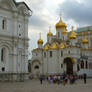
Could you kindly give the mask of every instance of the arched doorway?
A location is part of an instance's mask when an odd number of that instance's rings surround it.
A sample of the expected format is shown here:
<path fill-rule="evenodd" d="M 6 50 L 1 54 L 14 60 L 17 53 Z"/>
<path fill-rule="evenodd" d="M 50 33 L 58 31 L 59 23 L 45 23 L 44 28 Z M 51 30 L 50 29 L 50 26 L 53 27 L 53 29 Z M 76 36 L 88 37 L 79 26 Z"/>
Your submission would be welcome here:
<path fill-rule="evenodd" d="M 73 59 L 69 57 L 68 57 L 64 59 L 64 63 L 66 64 L 66 73 L 69 74 L 73 74 Z"/>

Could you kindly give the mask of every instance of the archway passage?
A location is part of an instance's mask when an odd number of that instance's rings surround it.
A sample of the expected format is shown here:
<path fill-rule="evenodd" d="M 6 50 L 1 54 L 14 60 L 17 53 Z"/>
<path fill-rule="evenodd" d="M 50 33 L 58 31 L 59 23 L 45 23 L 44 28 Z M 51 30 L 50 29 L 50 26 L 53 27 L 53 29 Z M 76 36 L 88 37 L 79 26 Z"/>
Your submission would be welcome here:
<path fill-rule="evenodd" d="M 66 64 L 66 73 L 69 74 L 73 74 L 73 62 L 71 58 L 69 57 L 68 57 L 64 59 L 64 63 Z"/>

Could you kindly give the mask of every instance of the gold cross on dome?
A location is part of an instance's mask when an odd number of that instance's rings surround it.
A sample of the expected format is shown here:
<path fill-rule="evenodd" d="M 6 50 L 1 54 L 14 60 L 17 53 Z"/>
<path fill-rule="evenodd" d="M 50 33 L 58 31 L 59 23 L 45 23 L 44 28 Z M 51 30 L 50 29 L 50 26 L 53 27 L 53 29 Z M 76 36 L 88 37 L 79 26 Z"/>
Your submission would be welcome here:
<path fill-rule="evenodd" d="M 74 31 L 74 26 L 72 26 L 72 31 Z"/>
<path fill-rule="evenodd" d="M 51 26 L 49 26 L 49 33 L 51 30 Z"/>
<path fill-rule="evenodd" d="M 60 14 L 60 21 L 61 19 L 62 14 L 60 12 L 59 16 Z"/>
<path fill-rule="evenodd" d="M 41 32 L 39 34 L 40 36 L 40 40 L 41 38 Z"/>

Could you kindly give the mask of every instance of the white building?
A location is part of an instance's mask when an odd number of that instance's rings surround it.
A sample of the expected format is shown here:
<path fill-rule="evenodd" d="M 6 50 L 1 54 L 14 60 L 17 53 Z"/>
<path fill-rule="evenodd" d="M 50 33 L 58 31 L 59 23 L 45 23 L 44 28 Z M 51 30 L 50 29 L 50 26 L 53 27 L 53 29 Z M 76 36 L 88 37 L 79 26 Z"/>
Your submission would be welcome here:
<path fill-rule="evenodd" d="M 65 72 L 65 73 L 69 74 L 76 73 L 80 74 L 87 73 L 88 76 L 92 76 L 92 26 L 88 27 L 80 28 L 78 28 L 75 32 L 72 26 L 72 31 L 70 32 L 67 31 L 67 25 L 63 22 L 61 18 L 60 18 L 59 22 L 56 25 L 56 35 L 53 35 L 53 34 L 50 29 L 47 35 L 47 41 L 43 46 L 43 41 L 40 36 L 40 39 L 38 41 L 38 48 L 34 49 L 32 52 L 32 58 L 30 64 L 31 62 L 31 72 L 33 76 L 39 76 L 41 74 L 46 75 L 50 75 L 61 74 Z"/>
<path fill-rule="evenodd" d="M 0 0 L 0 75 L 2 74 L 6 74 L 17 75 L 23 73 L 23 75 L 26 75 L 28 72 L 28 19 L 30 16 L 31 11 L 27 5 L 23 2 L 17 2 L 14 0 Z M 17 76 L 16 77 L 17 79 Z"/>

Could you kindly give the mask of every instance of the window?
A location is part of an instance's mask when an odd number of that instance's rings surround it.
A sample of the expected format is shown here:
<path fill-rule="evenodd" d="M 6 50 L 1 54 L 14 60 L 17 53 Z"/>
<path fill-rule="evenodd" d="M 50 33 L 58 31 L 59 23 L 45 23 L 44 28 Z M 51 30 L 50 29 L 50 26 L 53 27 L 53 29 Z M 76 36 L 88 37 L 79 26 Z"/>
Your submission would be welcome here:
<path fill-rule="evenodd" d="M 88 61 L 86 61 L 86 69 L 88 69 Z"/>
<path fill-rule="evenodd" d="M 64 41 L 64 37 L 63 35 L 63 39 Z"/>
<path fill-rule="evenodd" d="M 68 51 L 68 54 L 70 54 L 70 51 Z"/>
<path fill-rule="evenodd" d="M 61 68 L 63 68 L 63 64 L 61 64 Z"/>
<path fill-rule="evenodd" d="M 32 64 L 28 63 L 28 72 L 31 72 L 31 65 Z"/>
<path fill-rule="evenodd" d="M 50 51 L 50 57 L 52 57 L 52 51 Z"/>
<path fill-rule="evenodd" d="M 19 27 L 20 29 L 20 25 L 19 23 Z"/>
<path fill-rule="evenodd" d="M 36 55 L 37 56 L 38 56 L 37 52 Z"/>
<path fill-rule="evenodd" d="M 6 19 L 3 19 L 2 22 L 2 29 L 4 30 L 6 27 Z"/>
<path fill-rule="evenodd" d="M 81 64 L 81 69 L 84 69 L 84 61 L 82 59 Z"/>
<path fill-rule="evenodd" d="M 5 54 L 5 48 L 2 48 L 1 51 L 1 61 L 4 62 Z"/>
<path fill-rule="evenodd" d="M 61 58 L 63 55 L 63 51 L 61 51 Z"/>
<path fill-rule="evenodd" d="M 5 67 L 2 67 L 2 71 L 4 72 L 5 71 Z"/>
<path fill-rule="evenodd" d="M 60 36 L 59 31 L 58 33 L 58 39 Z"/>
<path fill-rule="evenodd" d="M 18 35 L 21 36 L 21 34 Z"/>
<path fill-rule="evenodd" d="M 77 64 L 77 71 L 81 70 L 80 69 L 79 64 Z"/>
<path fill-rule="evenodd" d="M 46 59 L 46 52 L 44 52 L 44 56 Z"/>

